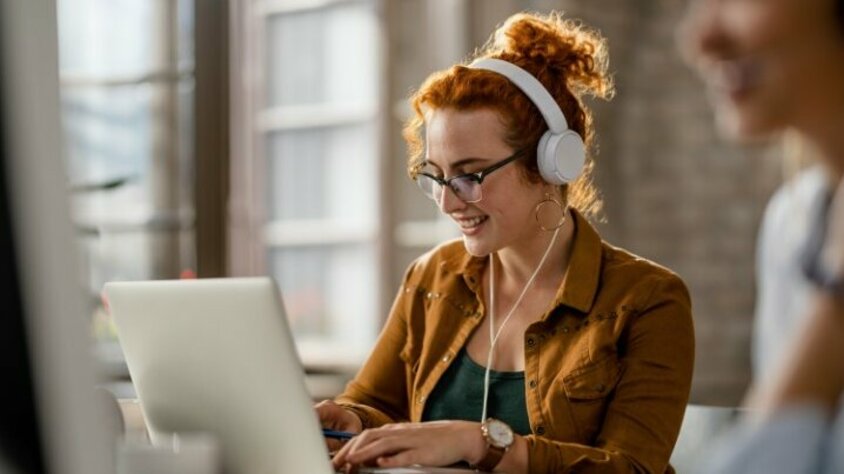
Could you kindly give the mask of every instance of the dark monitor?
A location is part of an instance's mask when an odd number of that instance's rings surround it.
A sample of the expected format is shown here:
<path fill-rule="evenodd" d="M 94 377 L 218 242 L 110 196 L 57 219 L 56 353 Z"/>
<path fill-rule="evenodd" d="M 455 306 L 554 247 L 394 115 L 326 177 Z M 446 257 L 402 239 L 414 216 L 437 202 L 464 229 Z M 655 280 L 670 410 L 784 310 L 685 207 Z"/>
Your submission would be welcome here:
<path fill-rule="evenodd" d="M 27 333 L 24 322 L 12 224 L 8 196 L 6 165 L 6 143 L 4 135 L 4 116 L 0 113 L 0 281 L 5 282 L 0 288 L 0 299 L 4 306 L 0 320 L 0 378 L 9 389 L 0 390 L 0 464 L 14 471 L 39 473 L 44 471 L 41 443 L 39 439 L 38 416 L 36 411 Z M 0 61 L 0 90 L 4 75 L 2 65 Z M 4 110 L 4 98 L 0 94 L 0 110 Z"/>
<path fill-rule="evenodd" d="M 60 130 L 56 8 L 55 1 L 0 0 L 0 272 L 2 276 L 0 327 L 0 472 L 113 473 L 113 449 L 104 424 L 105 411 L 97 406 L 93 395 L 96 376 L 88 332 L 90 316 L 86 312 L 70 216 Z"/>

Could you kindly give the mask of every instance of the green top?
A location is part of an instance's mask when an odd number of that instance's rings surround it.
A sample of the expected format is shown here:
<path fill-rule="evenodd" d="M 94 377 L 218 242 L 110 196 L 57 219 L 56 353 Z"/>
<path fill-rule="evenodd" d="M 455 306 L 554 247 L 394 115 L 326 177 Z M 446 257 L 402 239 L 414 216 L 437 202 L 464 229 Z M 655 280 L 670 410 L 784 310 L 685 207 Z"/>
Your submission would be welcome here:
<path fill-rule="evenodd" d="M 447 420 L 459 420 L 480 421 L 483 403 L 484 367 L 471 360 L 464 347 L 439 381 L 430 395 L 422 417 L 422 421 Z M 490 384 L 487 415 L 505 422 L 518 434 L 526 435 L 531 433 L 525 398 L 524 372 L 502 372 L 491 370 L 490 375 Z"/>

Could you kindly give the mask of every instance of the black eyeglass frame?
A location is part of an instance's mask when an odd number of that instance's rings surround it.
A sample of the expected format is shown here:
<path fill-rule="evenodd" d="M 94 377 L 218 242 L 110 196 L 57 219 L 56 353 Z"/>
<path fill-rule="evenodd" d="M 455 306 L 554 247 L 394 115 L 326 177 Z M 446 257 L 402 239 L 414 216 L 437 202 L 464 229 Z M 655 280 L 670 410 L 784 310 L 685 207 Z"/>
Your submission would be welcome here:
<path fill-rule="evenodd" d="M 444 179 L 426 172 L 419 172 L 413 180 L 418 180 L 419 176 L 424 176 L 433 180 L 443 188 L 449 187 L 456 196 L 465 202 L 470 203 L 478 202 L 482 200 L 483 196 L 477 200 L 469 201 L 461 198 L 456 188 L 451 185 L 451 181 L 468 178 L 476 182 L 480 186 L 483 182 L 491 173 L 524 156 L 528 149 L 528 147 L 517 151 L 513 154 L 481 170 L 474 172 L 461 174 Z M 436 202 L 438 200 L 433 196 L 428 196 Z"/>

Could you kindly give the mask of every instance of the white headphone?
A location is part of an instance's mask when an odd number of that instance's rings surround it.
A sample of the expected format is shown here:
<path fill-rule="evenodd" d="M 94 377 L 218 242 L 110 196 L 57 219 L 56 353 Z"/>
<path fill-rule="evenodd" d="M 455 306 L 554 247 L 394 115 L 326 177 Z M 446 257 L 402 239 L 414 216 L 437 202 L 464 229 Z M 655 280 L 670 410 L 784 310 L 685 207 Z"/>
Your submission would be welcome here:
<path fill-rule="evenodd" d="M 468 65 L 469 68 L 493 71 L 505 77 L 527 95 L 539 110 L 549 128 L 540 139 L 537 151 L 537 164 L 541 175 L 546 182 L 555 185 L 560 185 L 573 181 L 581 174 L 585 161 L 585 146 L 581 136 L 568 128 L 567 121 L 560 107 L 540 81 L 527 71 L 516 65 L 504 60 L 492 58 L 481 58 Z"/>

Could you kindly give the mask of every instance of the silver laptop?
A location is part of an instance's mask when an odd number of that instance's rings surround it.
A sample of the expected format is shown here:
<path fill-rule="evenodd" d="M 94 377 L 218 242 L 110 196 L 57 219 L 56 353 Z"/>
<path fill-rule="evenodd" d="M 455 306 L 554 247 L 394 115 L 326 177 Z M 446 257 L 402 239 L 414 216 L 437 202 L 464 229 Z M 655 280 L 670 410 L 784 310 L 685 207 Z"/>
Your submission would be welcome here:
<path fill-rule="evenodd" d="M 328 453 L 304 380 L 304 372 L 295 348 L 277 287 L 272 279 L 264 277 L 106 283 L 105 290 L 122 348 L 154 443 L 163 440 L 168 433 L 205 431 L 215 434 L 221 442 L 225 473 L 333 473 Z M 467 472 L 455 469 L 410 468 L 389 470 L 370 469 L 365 472 L 399 473 Z"/>

